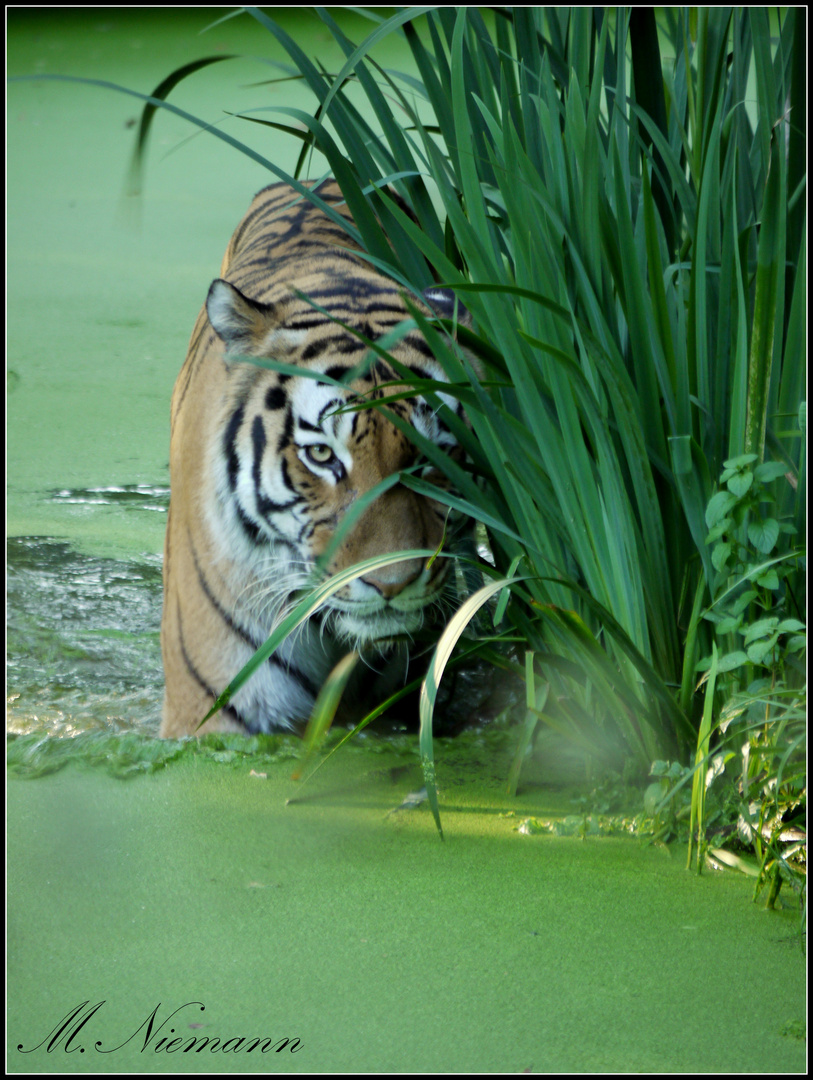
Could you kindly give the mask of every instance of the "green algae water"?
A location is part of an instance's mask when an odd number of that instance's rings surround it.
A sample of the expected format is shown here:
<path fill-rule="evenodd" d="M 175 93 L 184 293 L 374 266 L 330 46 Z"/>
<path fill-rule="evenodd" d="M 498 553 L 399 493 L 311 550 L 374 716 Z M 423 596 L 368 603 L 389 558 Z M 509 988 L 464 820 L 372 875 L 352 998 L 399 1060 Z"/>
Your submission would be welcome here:
<path fill-rule="evenodd" d="M 503 793 L 508 754 L 488 734 L 476 733 L 438 748 L 438 771 L 447 841 L 440 843 L 427 807 L 398 810 L 405 792 L 422 782 L 414 743 L 365 741 L 336 757 L 304 788 L 290 780 L 298 748 L 282 739 L 256 748 L 250 758 L 229 744 L 198 748 L 159 768 L 113 777 L 103 765 L 71 764 L 38 780 L 13 781 L 9 789 L 9 1068 L 21 1071 L 65 1071 L 508 1072 L 778 1072 L 804 1070 L 804 967 L 795 912 L 768 913 L 748 902 L 749 886 L 736 875 L 687 875 L 684 850 L 643 849 L 631 839 L 528 836 L 519 831 L 524 817 L 560 813 L 567 800 L 533 788 L 509 807 Z M 256 1040 L 300 1040 L 297 1050 L 248 1051 Z"/>
<path fill-rule="evenodd" d="M 643 848 L 631 838 L 530 835 L 523 822 L 568 815 L 575 792 L 529 782 L 515 801 L 504 794 L 513 743 L 506 731 L 486 729 L 437 746 L 437 771 L 446 842 L 441 844 L 425 802 L 407 800 L 422 784 L 415 738 L 368 736 L 344 747 L 306 785 L 291 779 L 302 766 L 302 745 L 290 738 L 173 743 L 156 740 L 163 684 L 160 660 L 161 548 L 166 517 L 169 398 L 196 315 L 229 237 L 254 193 L 272 179 L 260 167 L 172 116 L 157 117 L 141 202 L 123 195 L 140 101 L 100 88 L 38 80 L 8 86 L 8 827 L 8 1070 L 12 1072 L 277 1071 L 618 1071 L 791 1072 L 804 1070 L 804 964 L 794 906 L 770 913 L 750 902 L 751 883 L 736 874 L 686 874 L 683 850 Z M 303 104 L 279 77 L 282 51 L 246 16 L 201 33 L 220 9 L 27 9 L 9 12 L 8 75 L 63 74 L 109 80 L 147 93 L 177 66 L 207 55 L 241 56 L 197 74 L 173 91 L 172 102 L 219 125 L 292 172 L 300 147 L 226 115 L 263 104 Z M 329 70 L 343 61 L 308 10 L 274 13 Z M 381 59 L 397 68 L 409 62 L 395 41 Z M 365 22 L 346 11 L 350 35 L 363 37 Z"/>

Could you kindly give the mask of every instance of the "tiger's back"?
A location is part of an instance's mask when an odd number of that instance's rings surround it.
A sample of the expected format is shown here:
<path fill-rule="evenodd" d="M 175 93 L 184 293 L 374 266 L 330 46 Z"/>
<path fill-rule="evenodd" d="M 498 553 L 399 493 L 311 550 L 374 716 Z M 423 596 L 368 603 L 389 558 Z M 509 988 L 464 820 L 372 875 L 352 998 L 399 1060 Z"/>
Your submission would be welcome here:
<path fill-rule="evenodd" d="M 415 462 L 415 445 L 376 409 L 339 413 L 338 409 L 396 375 L 381 359 L 345 389 L 334 384 L 366 354 L 363 342 L 315 307 L 314 303 L 373 341 L 409 316 L 398 286 L 357 255 L 345 230 L 284 183 L 260 191 L 231 239 L 221 269 L 195 325 L 185 363 L 176 383 L 171 406 L 171 499 L 165 546 L 162 640 L 166 684 L 162 736 L 193 734 L 214 700 L 266 638 L 297 592 L 311 583 L 315 560 L 326 548 L 347 509 L 382 479 Z M 350 583 L 279 648 L 221 712 L 200 729 L 252 732 L 289 728 L 307 716 L 328 670 L 352 647 L 376 651 L 394 635 L 414 632 L 442 598 L 446 560 L 405 560 Z M 396 483 L 365 510 L 330 560 L 331 573 L 368 557 L 411 548 L 437 549 L 443 537 L 446 508 Z M 454 437 L 421 397 L 389 406 L 451 454 L 458 454 Z M 446 378 L 421 336 L 414 329 L 390 352 L 420 377 Z M 325 381 L 284 374 L 230 357 L 239 355 L 273 359 L 324 374 Z M 337 185 L 331 181 L 319 186 L 318 196 L 351 221 Z M 432 306 L 442 308 L 449 298 L 433 293 Z M 455 399 L 442 395 L 459 412 Z"/>

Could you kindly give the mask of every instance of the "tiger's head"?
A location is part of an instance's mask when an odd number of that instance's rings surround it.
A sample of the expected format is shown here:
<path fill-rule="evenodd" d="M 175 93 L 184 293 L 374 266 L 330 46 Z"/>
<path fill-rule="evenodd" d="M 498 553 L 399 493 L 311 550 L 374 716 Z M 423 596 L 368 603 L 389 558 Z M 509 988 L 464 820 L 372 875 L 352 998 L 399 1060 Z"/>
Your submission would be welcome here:
<path fill-rule="evenodd" d="M 259 603 L 278 607 L 310 583 L 317 559 L 326 551 L 345 515 L 371 490 L 392 474 L 421 462 L 416 445 L 377 408 L 345 411 L 349 404 L 398 392 L 395 387 L 379 388 L 400 378 L 385 360 L 377 357 L 360 377 L 341 382 L 368 352 L 364 342 L 334 319 L 374 342 L 410 315 L 394 283 L 375 274 L 365 278 L 354 271 L 351 291 L 346 280 L 311 283 L 307 295 L 330 309 L 333 320 L 291 290 L 279 290 L 261 300 L 251 299 L 223 278 L 212 283 L 207 300 L 208 321 L 224 344 L 229 375 L 222 444 L 218 449 L 218 528 L 227 530 L 229 547 L 253 564 Z M 335 593 L 326 604 L 323 622 L 337 638 L 358 646 L 418 630 L 430 608 L 441 601 L 450 560 L 411 558 L 361 576 Z M 333 574 L 370 557 L 416 548 L 435 550 L 442 544 L 448 516 L 447 506 L 395 482 L 364 509 L 331 556 L 326 571 Z M 415 394 L 386 406 L 455 459 L 462 455 L 453 433 L 422 396 Z M 414 328 L 388 350 L 393 358 L 421 379 L 448 381 L 421 334 Z M 449 290 L 433 289 L 424 294 L 429 312 L 451 318 L 456 304 L 459 320 L 468 321 L 468 315 Z M 311 374 L 285 373 L 238 361 L 238 357 L 281 362 Z M 443 487 L 446 479 L 427 463 L 421 474 Z M 439 394 L 446 405 L 462 417 L 462 407 L 452 395 Z M 332 288 L 337 301 L 325 295 Z"/>

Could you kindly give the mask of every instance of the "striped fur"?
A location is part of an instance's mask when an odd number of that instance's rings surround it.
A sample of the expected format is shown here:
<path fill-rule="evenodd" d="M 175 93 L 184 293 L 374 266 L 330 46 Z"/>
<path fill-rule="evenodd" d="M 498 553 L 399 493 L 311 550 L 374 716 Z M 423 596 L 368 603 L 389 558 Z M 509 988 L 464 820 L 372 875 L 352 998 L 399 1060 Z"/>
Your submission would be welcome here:
<path fill-rule="evenodd" d="M 276 184 L 260 192 L 235 232 L 193 332 L 187 358 L 176 383 L 171 408 L 171 500 L 165 547 L 162 640 L 166 687 L 161 735 L 191 735 L 220 692 L 264 641 L 297 592 L 307 584 L 316 557 L 324 551 L 344 513 L 380 480 L 415 461 L 415 446 L 376 409 L 336 414 L 349 396 L 367 393 L 395 375 L 380 359 L 346 390 L 303 376 L 290 376 L 230 358 L 230 354 L 271 358 L 338 378 L 363 359 L 363 344 L 297 294 L 301 293 L 373 341 L 409 316 L 397 285 L 351 251 L 351 240 L 340 226 L 286 185 Z M 447 560 L 437 558 L 428 571 L 421 560 L 404 561 L 351 583 L 281 647 L 220 712 L 200 730 L 255 732 L 291 728 L 307 716 L 327 672 L 350 647 L 363 647 L 418 628 L 430 607 L 440 599 Z M 332 573 L 370 556 L 410 548 L 436 548 L 443 535 L 445 508 L 396 484 L 364 512 L 331 561 Z M 401 415 L 432 440 L 457 455 L 455 439 L 420 397 L 399 404 Z M 420 377 L 445 378 L 422 337 L 413 330 L 391 352 Z M 319 197 L 349 219 L 339 188 L 331 180 L 318 187 Z M 449 299 L 432 293 L 433 308 Z"/>

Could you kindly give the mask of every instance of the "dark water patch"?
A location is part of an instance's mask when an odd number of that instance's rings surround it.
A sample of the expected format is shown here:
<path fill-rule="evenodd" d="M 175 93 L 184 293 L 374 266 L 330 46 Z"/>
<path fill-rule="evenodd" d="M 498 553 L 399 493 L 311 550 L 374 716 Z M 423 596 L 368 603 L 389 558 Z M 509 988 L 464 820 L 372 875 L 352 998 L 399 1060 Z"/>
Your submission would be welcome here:
<path fill-rule="evenodd" d="M 9 731 L 20 733 L 38 731 L 61 735 L 90 730 L 118 731 L 136 729 L 150 734 L 158 730 L 163 682 L 159 638 L 162 589 L 160 557 L 145 557 L 141 562 L 98 558 L 76 552 L 67 543 L 39 537 L 21 537 L 8 540 L 7 605 L 7 674 Z"/>
<path fill-rule="evenodd" d="M 161 558 L 153 555 L 130 560 L 94 556 L 77 550 L 64 541 L 40 537 L 20 537 L 8 541 L 7 606 L 7 720 L 10 733 L 73 736 L 82 732 L 158 734 L 163 692 L 160 629 L 162 595 Z M 495 677 L 495 670 L 483 662 L 472 661 L 460 668 L 448 668 L 435 715 L 435 734 L 454 735 L 470 726 L 481 727 L 516 701 L 517 686 Z M 161 509 L 165 491 L 143 485 L 57 492 L 53 497 L 89 505 L 119 501 L 136 509 Z M 374 723 L 377 732 L 393 734 L 418 727 L 418 696 L 416 692 Z"/>

